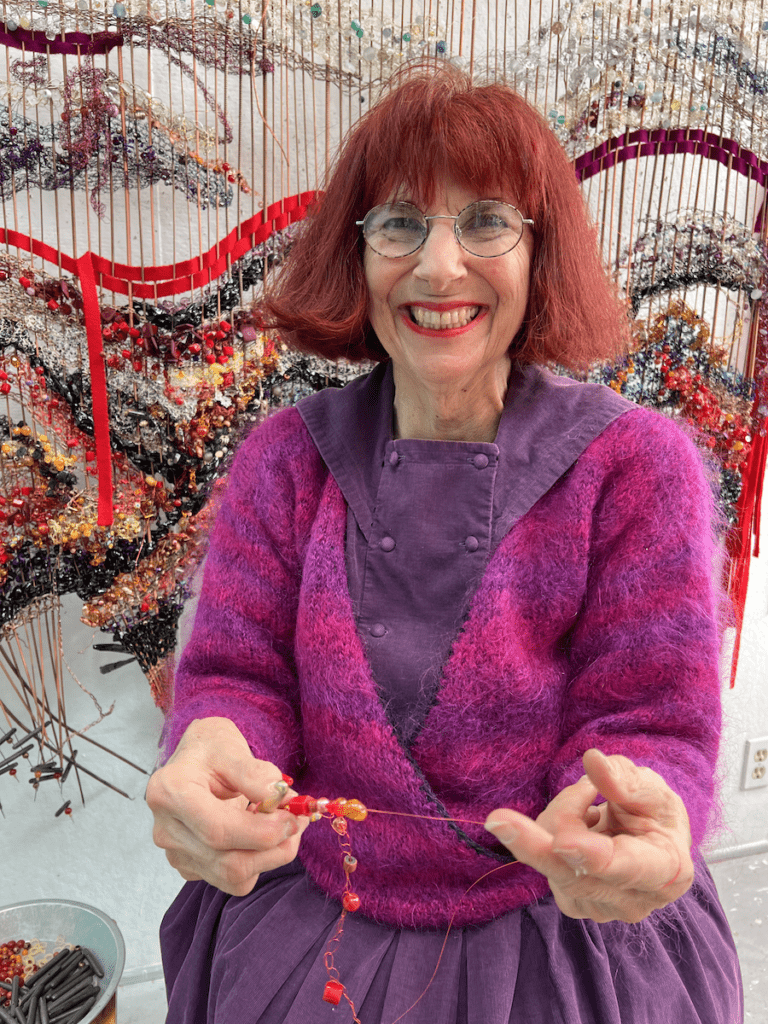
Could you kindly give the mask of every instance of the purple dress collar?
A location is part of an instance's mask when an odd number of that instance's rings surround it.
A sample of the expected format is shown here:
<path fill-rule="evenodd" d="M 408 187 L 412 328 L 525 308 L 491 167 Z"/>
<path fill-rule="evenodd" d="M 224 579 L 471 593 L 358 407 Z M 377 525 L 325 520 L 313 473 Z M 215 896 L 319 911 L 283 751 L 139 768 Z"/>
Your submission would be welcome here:
<path fill-rule="evenodd" d="M 473 451 L 493 452 L 500 461 L 494 500 L 493 547 L 577 459 L 586 448 L 616 418 L 636 405 L 604 385 L 578 382 L 555 374 L 545 367 L 533 364 L 513 367 L 495 444 L 473 444 Z M 392 440 L 394 385 L 391 363 L 385 360 L 369 374 L 349 383 L 344 389 L 329 388 L 301 400 L 296 406 L 322 457 L 337 482 L 364 536 L 368 539 L 374 518 L 373 506 L 388 442 Z M 442 445 L 450 442 L 418 442 L 424 445 Z M 395 451 L 402 442 L 394 441 Z"/>
<path fill-rule="evenodd" d="M 391 364 L 387 363 L 341 389 L 328 389 L 299 402 L 297 407 L 319 451 L 348 503 L 346 562 L 348 583 L 358 631 L 391 724 L 406 747 L 414 741 L 440 688 L 442 671 L 488 562 L 503 537 L 573 463 L 605 426 L 634 405 L 604 386 L 578 383 L 537 366 L 513 369 L 495 443 L 392 439 L 394 385 Z"/>

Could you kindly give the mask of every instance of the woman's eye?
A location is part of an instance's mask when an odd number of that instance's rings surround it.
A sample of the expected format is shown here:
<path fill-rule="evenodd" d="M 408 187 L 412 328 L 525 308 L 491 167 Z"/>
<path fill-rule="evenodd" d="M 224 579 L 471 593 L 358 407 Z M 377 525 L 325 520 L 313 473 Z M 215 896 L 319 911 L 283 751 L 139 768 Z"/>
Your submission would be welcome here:
<path fill-rule="evenodd" d="M 419 233 L 422 229 L 418 221 L 408 218 L 403 217 L 399 218 L 389 218 L 382 226 L 383 231 L 402 232 Z"/>
<path fill-rule="evenodd" d="M 503 217 L 496 215 L 483 215 L 475 218 L 465 229 L 471 231 L 498 230 L 504 230 L 509 228 L 510 226 Z"/>

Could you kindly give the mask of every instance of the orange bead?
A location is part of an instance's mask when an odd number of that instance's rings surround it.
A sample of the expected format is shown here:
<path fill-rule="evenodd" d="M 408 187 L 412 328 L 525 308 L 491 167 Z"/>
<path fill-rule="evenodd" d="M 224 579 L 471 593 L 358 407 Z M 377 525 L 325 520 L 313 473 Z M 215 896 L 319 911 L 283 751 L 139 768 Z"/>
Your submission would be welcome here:
<path fill-rule="evenodd" d="M 356 821 L 362 821 L 366 819 L 368 814 L 367 808 L 357 799 L 351 799 L 346 801 L 341 812 L 344 817 Z"/>

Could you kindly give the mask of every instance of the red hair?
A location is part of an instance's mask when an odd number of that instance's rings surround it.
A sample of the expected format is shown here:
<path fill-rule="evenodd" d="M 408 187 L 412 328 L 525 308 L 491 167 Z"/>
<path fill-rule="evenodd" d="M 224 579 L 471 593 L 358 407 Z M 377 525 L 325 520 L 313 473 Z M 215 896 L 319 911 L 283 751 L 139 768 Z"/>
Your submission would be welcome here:
<path fill-rule="evenodd" d="M 322 200 L 312 206 L 284 266 L 264 298 L 267 320 L 292 347 L 331 359 L 365 360 L 387 358 L 368 320 L 368 294 L 363 267 L 363 242 L 357 222 L 371 209 L 403 188 L 429 207 L 439 181 L 448 175 L 463 187 L 490 197 L 510 196 L 526 217 L 533 218 L 534 249 L 526 318 L 516 338 L 510 340 L 510 354 L 521 362 L 555 362 L 575 370 L 618 356 L 625 348 L 629 333 L 628 313 L 601 261 L 595 228 L 591 224 L 574 171 L 544 118 L 505 84 L 473 85 L 470 76 L 442 60 L 404 67 L 390 82 L 383 96 L 349 130 L 327 179 Z"/>

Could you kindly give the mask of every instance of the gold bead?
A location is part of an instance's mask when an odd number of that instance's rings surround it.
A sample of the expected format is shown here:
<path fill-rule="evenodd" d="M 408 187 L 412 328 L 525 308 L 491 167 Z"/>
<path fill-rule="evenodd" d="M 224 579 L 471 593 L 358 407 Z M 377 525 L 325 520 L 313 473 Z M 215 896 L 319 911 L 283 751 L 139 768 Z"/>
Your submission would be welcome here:
<path fill-rule="evenodd" d="M 346 801 L 342 811 L 343 817 L 357 821 L 362 821 L 366 819 L 368 814 L 367 808 L 358 800 L 351 799 Z"/>

